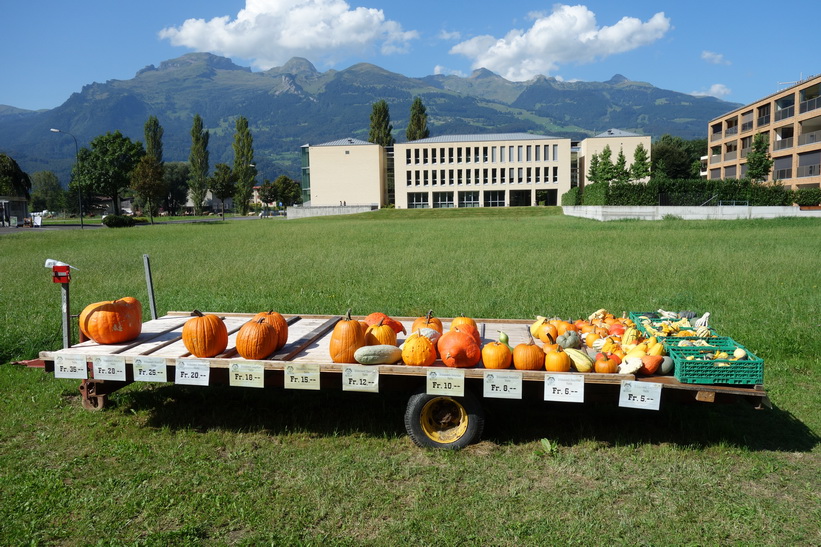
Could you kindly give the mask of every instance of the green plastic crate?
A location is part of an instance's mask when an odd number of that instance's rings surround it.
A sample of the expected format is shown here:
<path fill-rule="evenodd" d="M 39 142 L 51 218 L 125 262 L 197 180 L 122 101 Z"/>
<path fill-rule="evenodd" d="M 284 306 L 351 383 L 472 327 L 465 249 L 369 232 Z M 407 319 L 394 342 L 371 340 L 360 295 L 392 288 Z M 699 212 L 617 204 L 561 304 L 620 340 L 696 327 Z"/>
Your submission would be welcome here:
<path fill-rule="evenodd" d="M 752 385 L 763 384 L 764 362 L 743 346 L 734 343 L 718 348 L 731 354 L 739 346 L 747 352 L 746 360 L 733 361 L 726 359 L 698 359 L 705 354 L 714 352 L 717 348 L 692 347 L 669 347 L 669 354 L 675 363 L 675 376 L 681 383 L 704 384 L 733 384 Z M 687 356 L 695 356 L 694 360 L 688 360 Z"/>

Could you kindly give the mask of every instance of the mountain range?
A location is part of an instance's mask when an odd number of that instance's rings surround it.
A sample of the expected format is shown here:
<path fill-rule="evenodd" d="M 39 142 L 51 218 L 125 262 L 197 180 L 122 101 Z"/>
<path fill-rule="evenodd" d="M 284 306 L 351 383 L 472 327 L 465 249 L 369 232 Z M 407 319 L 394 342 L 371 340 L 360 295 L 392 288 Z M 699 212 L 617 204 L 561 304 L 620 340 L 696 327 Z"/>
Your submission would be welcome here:
<path fill-rule="evenodd" d="M 349 137 L 367 140 L 372 103 L 382 99 L 388 102 L 396 140 L 402 143 L 413 97 L 420 96 L 426 108 L 430 135 L 523 132 L 580 139 L 613 128 L 659 137 L 664 133 L 689 139 L 706 137 L 708 121 L 740 106 L 711 97 L 700 97 L 659 88 L 618 75 L 605 82 L 569 82 L 541 76 L 526 82 L 513 82 L 480 68 L 467 77 L 440 74 L 413 79 L 364 62 L 342 70 L 318 71 L 308 60 L 295 57 L 282 66 L 256 73 L 223 57 L 205 53 L 191 53 L 141 70 L 131 79 L 88 84 L 58 107 L 49 110 L 31 111 L 0 105 L 0 151 L 13 157 L 27 173 L 52 169 L 66 185 L 75 154 L 72 139 L 48 132 L 51 127 L 73 134 L 82 148 L 97 136 L 118 130 L 133 140 L 143 141 L 143 126 L 150 115 L 156 115 L 164 129 L 164 160 L 187 161 L 193 115 L 200 114 L 211 135 L 209 147 L 211 164 L 233 161 L 232 143 L 237 115 L 248 119 L 254 141 L 255 161 L 262 178 L 275 179 L 280 173 L 299 178 L 299 147 Z"/>

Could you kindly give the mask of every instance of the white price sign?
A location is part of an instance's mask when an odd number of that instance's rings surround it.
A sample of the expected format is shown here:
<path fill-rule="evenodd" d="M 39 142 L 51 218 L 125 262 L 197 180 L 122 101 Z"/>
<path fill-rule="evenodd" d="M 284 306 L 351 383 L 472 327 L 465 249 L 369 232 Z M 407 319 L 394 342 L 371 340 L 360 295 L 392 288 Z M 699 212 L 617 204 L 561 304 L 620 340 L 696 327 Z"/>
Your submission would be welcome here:
<path fill-rule="evenodd" d="M 59 354 L 55 357 L 54 364 L 54 374 L 55 378 L 63 378 L 84 379 L 88 379 L 87 358 L 83 355 L 70 354 L 64 355 Z"/>
<path fill-rule="evenodd" d="M 294 363 L 286 366 L 284 373 L 284 388 L 289 389 L 316 390 L 320 390 L 320 366 L 317 364 L 300 364 Z"/>
<path fill-rule="evenodd" d="M 99 380 L 126 381 L 126 367 L 124 357 L 117 355 L 100 355 L 92 357 L 92 367 L 94 378 Z"/>
<path fill-rule="evenodd" d="M 662 385 L 655 383 L 624 380 L 621 384 L 619 403 L 619 407 L 625 407 L 649 410 L 659 410 L 661 397 Z"/>
<path fill-rule="evenodd" d="M 521 372 L 506 371 L 498 370 L 487 370 L 484 372 L 483 393 L 484 397 L 491 398 L 522 399 L 523 383 L 523 377 Z"/>
<path fill-rule="evenodd" d="M 567 374 L 549 374 L 545 376 L 544 385 L 544 401 L 584 403 L 584 379 L 581 375 Z"/>
<path fill-rule="evenodd" d="M 134 380 L 142 382 L 167 382 L 167 367 L 165 358 L 157 357 L 138 357 L 134 359 L 133 366 Z"/>
<path fill-rule="evenodd" d="M 264 388 L 264 373 L 265 369 L 263 363 L 231 362 L 229 366 L 229 385 L 233 387 L 243 387 Z"/>
<path fill-rule="evenodd" d="M 464 387 L 465 381 L 464 370 L 458 369 L 437 369 L 435 370 L 430 370 L 427 375 L 427 380 L 426 393 L 432 395 L 440 395 L 460 397 L 464 397 Z"/>
<path fill-rule="evenodd" d="M 363 366 L 351 365 L 343 367 L 342 378 L 342 391 L 349 391 L 379 393 L 379 368 Z"/>
<path fill-rule="evenodd" d="M 189 385 L 208 386 L 210 377 L 210 366 L 208 360 L 186 359 L 176 359 L 175 383 L 180 384 Z"/>

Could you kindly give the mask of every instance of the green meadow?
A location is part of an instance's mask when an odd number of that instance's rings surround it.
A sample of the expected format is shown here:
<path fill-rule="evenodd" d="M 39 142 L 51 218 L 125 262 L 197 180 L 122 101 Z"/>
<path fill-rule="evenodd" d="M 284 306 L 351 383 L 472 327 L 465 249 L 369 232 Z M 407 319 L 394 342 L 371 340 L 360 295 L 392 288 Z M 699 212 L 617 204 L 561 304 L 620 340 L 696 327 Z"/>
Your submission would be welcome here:
<path fill-rule="evenodd" d="M 0 237 L 0 544 L 39 545 L 545 545 L 549 544 L 744 545 L 817 545 L 821 543 L 821 335 L 821 219 L 718 221 L 597 222 L 563 216 L 559 207 L 461 210 L 382 210 L 369 214 L 288 221 L 281 218 L 79 230 L 26 230 Z M 41 370 L 10 364 L 61 347 L 60 290 L 43 264 L 48 257 L 72 264 L 71 303 L 75 315 L 88 303 L 128 296 L 139 298 L 150 318 L 142 255 L 150 255 L 159 314 L 185 310 L 326 314 L 383 312 L 395 316 L 418 316 L 432 308 L 437 316 L 530 319 L 537 315 L 579 318 L 603 307 L 615 313 L 656 309 L 710 311 L 712 327 L 742 343 L 765 360 L 765 385 L 774 408 L 757 410 L 748 404 L 664 403 L 658 412 L 619 408 L 614 401 L 579 405 L 485 400 L 486 426 L 482 441 L 458 452 L 418 449 L 404 433 L 403 418 L 407 397 L 400 393 L 369 394 L 134 384 L 113 394 L 105 411 L 84 411 L 75 380 L 57 379 Z"/>

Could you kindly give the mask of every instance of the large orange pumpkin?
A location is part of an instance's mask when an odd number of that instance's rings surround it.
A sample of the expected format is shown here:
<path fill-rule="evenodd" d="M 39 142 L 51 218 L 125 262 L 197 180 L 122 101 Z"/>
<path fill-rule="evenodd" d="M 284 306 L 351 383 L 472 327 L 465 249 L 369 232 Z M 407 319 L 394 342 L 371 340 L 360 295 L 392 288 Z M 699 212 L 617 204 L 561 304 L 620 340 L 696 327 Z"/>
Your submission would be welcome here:
<path fill-rule="evenodd" d="M 541 370 L 544 368 L 546 359 L 544 351 L 537 345 L 536 345 L 531 337 L 527 343 L 521 343 L 516 346 L 513 351 L 513 366 L 518 370 Z"/>
<path fill-rule="evenodd" d="M 477 327 L 474 326 L 467 323 L 464 323 L 451 327 L 451 331 L 460 332 L 470 335 L 477 344 L 481 349 L 482 345 L 482 339 Z"/>
<path fill-rule="evenodd" d="M 555 350 L 545 354 L 545 370 L 553 372 L 569 372 L 571 369 L 571 359 L 560 347 Z"/>
<path fill-rule="evenodd" d="M 365 341 L 364 330 L 358 321 L 351 318 L 349 309 L 344 317 L 338 321 L 334 327 L 330 340 L 329 347 L 330 356 L 333 362 L 338 363 L 356 363 L 354 356 L 355 351 L 365 345 Z"/>
<path fill-rule="evenodd" d="M 271 355 L 276 349 L 278 341 L 278 332 L 276 327 L 271 324 L 265 322 L 265 319 L 261 318 L 255 321 L 251 320 L 241 327 L 237 334 L 236 341 L 236 349 L 238 354 L 243 358 L 253 360 L 264 359 Z"/>
<path fill-rule="evenodd" d="M 140 302 L 131 296 L 111 301 L 103 301 L 88 305 L 84 308 L 79 317 L 79 327 L 83 334 L 88 338 L 100 344 L 114 344 L 128 341 L 138 337 L 141 332 L 142 320 L 142 310 Z"/>
<path fill-rule="evenodd" d="M 205 314 L 195 309 L 191 317 L 184 325 L 182 331 L 182 339 L 185 346 L 190 353 L 196 357 L 213 357 L 221 353 L 226 349 L 228 340 L 227 329 L 222 319 L 212 314 Z"/>
<path fill-rule="evenodd" d="M 288 324 L 284 317 L 278 312 L 271 310 L 272 311 L 258 313 L 251 319 L 253 320 L 264 319 L 266 323 L 273 325 L 277 330 L 278 338 L 276 350 L 280 349 L 286 345 L 288 336 Z"/>
<path fill-rule="evenodd" d="M 481 354 L 484 367 L 488 369 L 505 369 L 510 367 L 513 357 L 508 345 L 497 341 L 493 341 L 485 345 L 482 349 Z"/>
<path fill-rule="evenodd" d="M 479 346 L 471 336 L 465 333 L 456 331 L 449 331 L 440 338 L 437 346 L 441 359 L 446 366 L 458 368 L 467 368 L 475 366 L 481 358 L 481 350 Z"/>
<path fill-rule="evenodd" d="M 436 330 L 440 333 L 444 331 L 442 322 L 439 318 L 433 317 L 432 312 L 434 310 L 429 310 L 425 316 L 417 318 L 413 323 L 411 331 L 415 332 L 420 329 L 425 328 L 430 328 Z"/>

